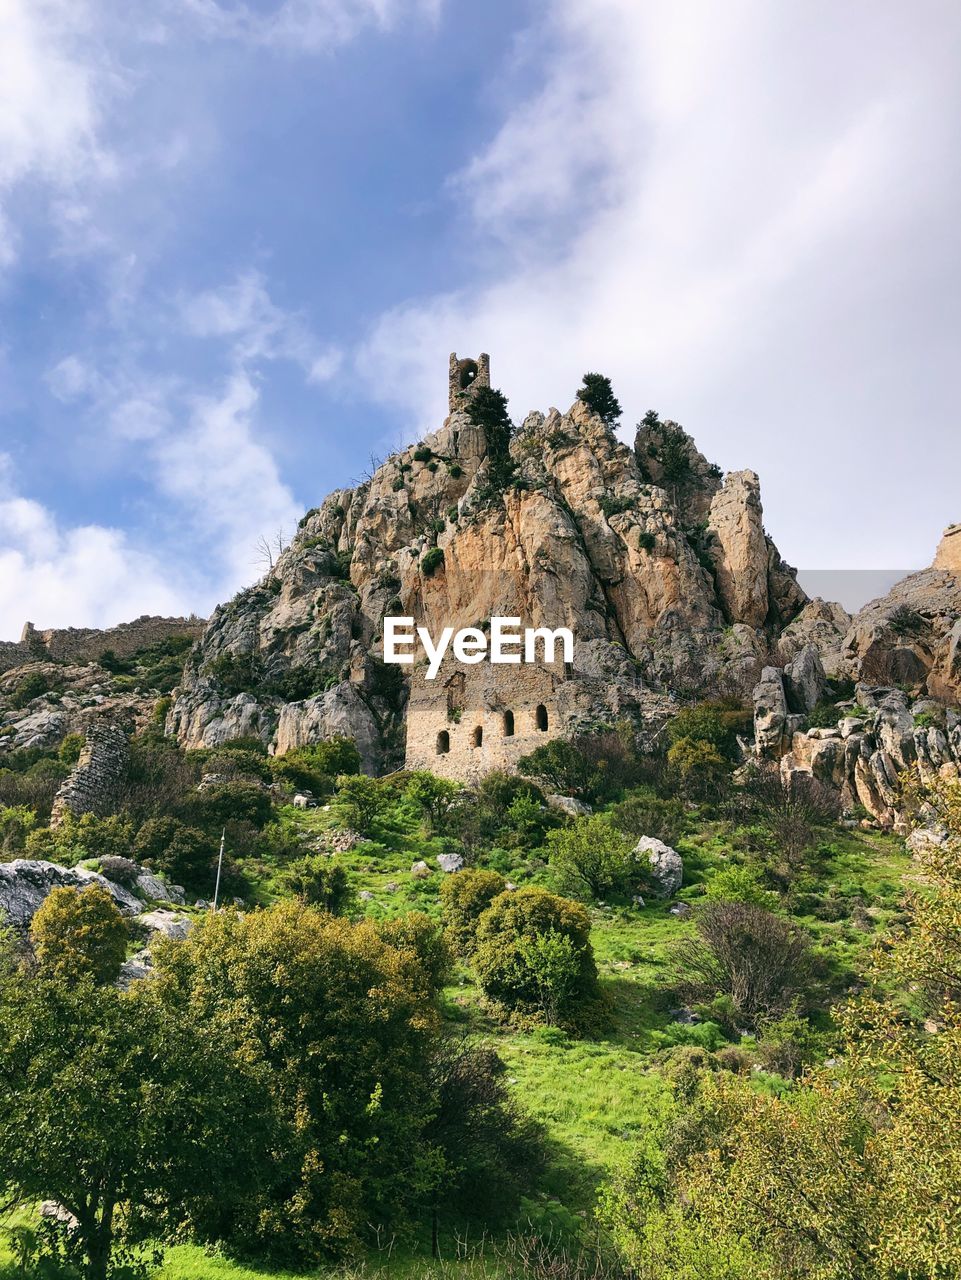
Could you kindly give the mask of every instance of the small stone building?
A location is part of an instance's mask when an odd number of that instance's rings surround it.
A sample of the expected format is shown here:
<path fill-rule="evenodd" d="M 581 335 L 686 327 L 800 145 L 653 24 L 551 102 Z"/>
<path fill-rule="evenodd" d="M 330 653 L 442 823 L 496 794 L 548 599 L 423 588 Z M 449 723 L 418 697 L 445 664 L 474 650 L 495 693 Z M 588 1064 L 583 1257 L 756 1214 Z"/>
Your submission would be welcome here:
<path fill-rule="evenodd" d="M 411 679 L 410 698 L 407 711 L 406 769 L 429 769 L 436 774 L 463 782 L 472 782 L 493 769 L 513 769 L 518 759 L 552 738 L 563 736 L 568 729 L 557 692 L 566 679 L 564 664 L 496 665 L 487 661 L 468 667 L 453 661 L 445 662 L 433 681 L 426 680 L 424 667 L 416 668 Z"/>

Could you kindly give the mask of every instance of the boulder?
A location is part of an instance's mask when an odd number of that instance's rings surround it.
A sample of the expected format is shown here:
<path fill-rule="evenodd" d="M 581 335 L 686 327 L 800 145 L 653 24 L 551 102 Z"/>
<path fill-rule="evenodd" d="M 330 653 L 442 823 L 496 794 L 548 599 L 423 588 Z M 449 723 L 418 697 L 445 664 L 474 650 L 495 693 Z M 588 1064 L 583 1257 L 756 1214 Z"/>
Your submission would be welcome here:
<path fill-rule="evenodd" d="M 675 850 L 659 839 L 645 836 L 640 839 L 633 850 L 635 857 L 646 858 L 649 868 L 649 876 L 653 884 L 655 896 L 662 899 L 673 897 L 681 887 L 683 876 L 683 862 L 681 856 Z"/>
<path fill-rule="evenodd" d="M 137 916 L 135 923 L 152 935 L 160 935 L 178 941 L 185 939 L 193 927 L 193 920 L 184 914 L 159 909 Z"/>
<path fill-rule="evenodd" d="M 794 713 L 803 714 L 812 712 L 822 697 L 826 684 L 825 672 L 817 648 L 812 644 L 807 644 L 798 653 L 784 668 L 783 683 L 789 709 Z"/>
<path fill-rule="evenodd" d="M 463 856 L 457 853 L 444 853 L 437 856 L 437 862 L 443 872 L 450 873 L 455 873 L 464 869 L 465 863 Z"/>
<path fill-rule="evenodd" d="M 431 873 L 430 868 L 426 861 L 422 860 L 418 860 L 413 863 L 411 867 L 411 875 L 416 879 L 425 879 L 429 877 Z"/>
<path fill-rule="evenodd" d="M 149 949 L 143 949 L 127 959 L 121 967 L 116 984 L 123 990 L 128 990 L 133 982 L 141 980 L 149 975 L 152 970 L 152 961 Z"/>
<path fill-rule="evenodd" d="M 67 868 L 51 862 L 19 859 L 0 865 L 0 912 L 10 926 L 19 931 L 27 931 L 35 913 L 52 890 L 59 887 L 70 887 L 81 890 L 95 883 L 110 893 L 116 905 L 124 915 L 133 916 L 140 912 L 142 904 L 134 894 L 100 874 L 83 868 Z"/>
<path fill-rule="evenodd" d="M 545 797 L 548 807 L 572 817 L 589 815 L 592 810 L 589 806 L 573 797 L 556 794 L 552 794 Z"/>

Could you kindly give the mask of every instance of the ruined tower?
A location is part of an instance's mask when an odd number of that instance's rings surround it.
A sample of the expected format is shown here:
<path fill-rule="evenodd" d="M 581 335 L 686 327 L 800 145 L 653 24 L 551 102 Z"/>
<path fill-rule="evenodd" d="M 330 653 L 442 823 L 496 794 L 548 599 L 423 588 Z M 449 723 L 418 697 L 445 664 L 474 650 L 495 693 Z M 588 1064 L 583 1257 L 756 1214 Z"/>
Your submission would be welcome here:
<path fill-rule="evenodd" d="M 458 359 L 456 352 L 450 354 L 449 369 L 449 412 L 465 407 L 466 400 L 477 387 L 490 387 L 490 356 L 486 353 L 481 353 L 476 359 L 470 358 Z"/>

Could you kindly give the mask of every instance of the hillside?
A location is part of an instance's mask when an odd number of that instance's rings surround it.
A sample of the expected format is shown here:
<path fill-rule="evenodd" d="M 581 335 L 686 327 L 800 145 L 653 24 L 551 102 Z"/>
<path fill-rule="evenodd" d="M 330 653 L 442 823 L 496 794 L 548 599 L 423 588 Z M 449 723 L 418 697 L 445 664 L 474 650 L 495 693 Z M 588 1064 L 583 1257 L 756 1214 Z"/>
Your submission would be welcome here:
<path fill-rule="evenodd" d="M 72 1279 L 81 1253 L 88 1277 L 106 1277 L 101 1219 L 85 1224 L 85 1203 L 122 1206 L 107 1235 L 118 1257 L 163 1280 L 372 1275 L 676 1280 L 680 1276 L 894 1280 L 907 1250 L 916 1276 L 955 1275 L 961 1199 L 957 1003 L 961 629 L 961 569 L 952 525 L 932 564 L 850 618 L 839 605 L 807 599 L 766 533 L 756 474 L 719 473 L 680 426 L 648 413 L 629 448 L 598 401 L 527 416 L 515 430 L 489 380 L 489 360 L 452 361 L 450 414 L 440 429 L 310 511 L 269 572 L 208 619 L 145 619 L 108 632 L 27 632 L 0 677 L 0 908 L 12 930 L 0 940 L 0 1071 L 17 1082 L 0 1103 L 0 1150 L 16 1210 L 0 1272 Z M 444 660 L 438 673 L 383 662 L 383 618 L 403 615 L 428 628 L 478 627 L 497 614 L 575 632 L 574 660 L 501 667 Z"/>

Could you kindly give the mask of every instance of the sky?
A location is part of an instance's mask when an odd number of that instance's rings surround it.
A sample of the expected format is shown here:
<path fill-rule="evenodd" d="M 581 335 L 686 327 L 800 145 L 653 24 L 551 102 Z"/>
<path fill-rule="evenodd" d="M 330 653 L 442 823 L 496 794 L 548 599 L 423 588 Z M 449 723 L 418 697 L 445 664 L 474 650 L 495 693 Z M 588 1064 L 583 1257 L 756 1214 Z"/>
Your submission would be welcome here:
<path fill-rule="evenodd" d="M 875 584 L 930 562 L 943 527 L 961 519 L 961 147 L 961 8 L 951 0 L 811 0 L 656 3 L 640 0 L 169 0 L 0 0 L 0 638 L 17 639 L 22 626 L 108 625 L 146 613 L 203 615 L 263 572 L 256 548 L 388 453 L 439 426 L 446 411 L 447 353 L 487 353 L 517 422 L 532 408 L 569 407 L 585 370 L 608 373 L 624 408 L 623 439 L 649 407 L 685 425 L 711 461 L 760 473 L 766 525 L 784 556 L 813 582 Z"/>

